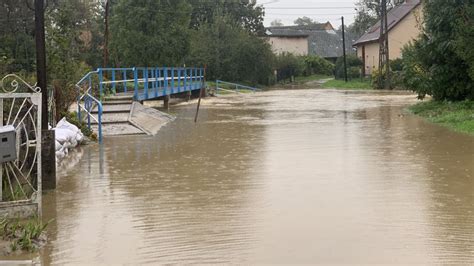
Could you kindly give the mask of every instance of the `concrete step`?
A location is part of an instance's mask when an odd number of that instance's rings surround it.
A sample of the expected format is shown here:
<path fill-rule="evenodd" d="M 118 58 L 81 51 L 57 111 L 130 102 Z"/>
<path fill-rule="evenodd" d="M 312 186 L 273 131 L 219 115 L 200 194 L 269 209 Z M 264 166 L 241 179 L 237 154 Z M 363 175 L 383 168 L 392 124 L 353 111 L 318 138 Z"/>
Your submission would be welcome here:
<path fill-rule="evenodd" d="M 124 94 L 126 95 L 121 95 L 107 96 L 104 100 L 104 102 L 123 101 L 133 101 L 133 95 L 131 94 Z"/>
<path fill-rule="evenodd" d="M 115 113 L 130 112 L 132 104 L 130 103 L 126 103 L 128 104 L 121 104 L 107 105 L 103 105 L 103 113 Z M 98 108 L 96 106 L 92 111 L 92 113 L 96 113 L 98 112 Z"/>
<path fill-rule="evenodd" d="M 143 131 L 134 126 L 127 122 L 122 122 L 124 123 L 119 123 L 103 124 L 102 126 L 102 130 L 103 136 L 109 136 L 128 135 L 140 135 L 145 134 Z M 98 127 L 97 125 L 93 125 L 91 126 L 94 132 L 98 132 Z"/>
<path fill-rule="evenodd" d="M 132 104 L 133 102 L 133 100 L 114 100 L 110 101 L 106 101 L 102 102 L 102 104 L 103 106 L 108 105 L 117 105 Z"/>
<path fill-rule="evenodd" d="M 129 112 L 122 112 L 120 113 L 103 113 L 102 118 L 102 123 L 119 122 L 128 122 L 129 114 L 130 116 Z M 93 124 L 98 124 L 93 120 L 90 122 Z"/>

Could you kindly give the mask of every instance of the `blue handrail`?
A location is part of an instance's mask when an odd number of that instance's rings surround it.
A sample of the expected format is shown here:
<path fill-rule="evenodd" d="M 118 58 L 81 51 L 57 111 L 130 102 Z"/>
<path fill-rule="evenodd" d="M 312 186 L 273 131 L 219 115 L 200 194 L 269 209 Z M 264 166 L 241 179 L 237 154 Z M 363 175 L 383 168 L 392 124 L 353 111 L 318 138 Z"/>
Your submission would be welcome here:
<path fill-rule="evenodd" d="M 78 90 L 78 99 L 77 97 L 78 112 L 77 113 L 79 122 L 83 120 L 81 114 L 83 109 L 86 114 L 88 128 L 91 129 L 91 118 L 97 122 L 98 126 L 98 135 L 99 143 L 102 143 L 102 114 L 103 110 L 102 103 L 98 99 L 93 96 L 92 88 L 92 75 L 97 73 L 97 71 L 93 71 L 88 73 L 75 85 Z M 92 115 L 92 110 L 95 106 L 91 103 L 93 102 L 96 104 L 98 109 L 98 116 L 97 118 Z M 85 84 L 86 89 L 82 92 L 81 91 Z M 84 84 L 86 80 L 88 83 Z"/>
<path fill-rule="evenodd" d="M 259 91 L 259 89 L 254 87 L 238 84 L 236 83 L 228 82 L 220 80 L 216 80 L 216 96 L 217 94 L 219 89 L 223 90 L 221 89 L 223 88 L 219 88 L 219 83 L 225 84 L 228 85 L 235 87 L 235 91 L 238 92 L 239 92 L 239 88 L 243 88 L 246 89 L 254 91 L 252 92 Z"/>

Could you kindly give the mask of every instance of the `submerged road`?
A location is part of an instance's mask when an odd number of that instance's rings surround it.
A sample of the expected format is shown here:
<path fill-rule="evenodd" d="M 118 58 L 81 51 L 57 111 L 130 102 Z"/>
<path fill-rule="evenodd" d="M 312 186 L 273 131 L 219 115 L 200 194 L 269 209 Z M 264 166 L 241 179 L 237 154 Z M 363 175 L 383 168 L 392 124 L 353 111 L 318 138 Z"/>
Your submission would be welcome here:
<path fill-rule="evenodd" d="M 171 109 L 179 118 L 168 125 L 155 137 L 118 137 L 105 139 L 103 151 L 94 145 L 84 147 L 75 154 L 76 163 L 62 169 L 58 189 L 44 196 L 44 220 L 55 219 L 48 228 L 49 243 L 39 255 L 44 264 L 149 263 L 348 263 L 373 263 L 474 264 L 474 138 L 448 130 L 403 113 L 403 108 L 416 100 L 414 95 L 382 92 L 349 92 L 325 90 L 266 91 L 251 95 L 227 96 L 206 99 L 202 105 L 198 125 L 192 123 L 196 105 L 185 105 Z"/>

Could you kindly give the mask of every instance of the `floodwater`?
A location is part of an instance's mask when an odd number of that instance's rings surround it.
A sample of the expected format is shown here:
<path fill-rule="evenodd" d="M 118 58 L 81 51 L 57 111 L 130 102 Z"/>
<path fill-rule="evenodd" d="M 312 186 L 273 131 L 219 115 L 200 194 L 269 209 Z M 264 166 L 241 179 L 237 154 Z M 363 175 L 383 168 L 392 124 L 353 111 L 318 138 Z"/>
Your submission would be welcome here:
<path fill-rule="evenodd" d="M 195 104 L 172 108 L 178 119 L 167 126 L 155 137 L 132 136 L 107 138 L 102 151 L 97 145 L 85 146 L 74 155 L 74 164 L 61 170 L 58 189 L 44 196 L 44 220 L 55 219 L 48 228 L 49 243 L 40 254 L 40 261 L 45 264 L 227 263 L 277 263 L 366 264 L 370 263 L 419 264 L 474 264 L 474 137 L 453 132 L 404 113 L 403 108 L 416 101 L 413 94 L 378 92 L 350 92 L 325 90 L 266 91 L 254 94 L 208 98 L 203 102 L 198 124 L 193 123 Z"/>

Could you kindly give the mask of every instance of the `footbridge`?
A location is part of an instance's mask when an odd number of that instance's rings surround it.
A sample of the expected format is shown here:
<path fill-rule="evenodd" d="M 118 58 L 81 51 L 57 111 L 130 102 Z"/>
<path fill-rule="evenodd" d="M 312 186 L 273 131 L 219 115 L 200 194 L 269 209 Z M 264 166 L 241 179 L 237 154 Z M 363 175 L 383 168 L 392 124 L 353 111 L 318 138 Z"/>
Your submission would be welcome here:
<path fill-rule="evenodd" d="M 90 129 L 97 133 L 100 143 L 103 139 L 103 135 L 128 134 L 146 134 L 148 129 L 134 123 L 133 116 L 135 111 L 147 115 L 152 115 L 157 119 L 161 119 L 157 113 L 153 114 L 154 110 L 146 109 L 138 103 L 146 100 L 163 99 L 166 108 L 171 95 L 180 94 L 186 97 L 190 97 L 192 93 L 200 90 L 205 87 L 204 80 L 204 68 L 196 67 L 135 67 L 131 68 L 99 68 L 86 74 L 75 86 L 78 92 L 77 103 L 77 113 L 79 121 L 85 121 Z M 162 119 L 168 119 L 165 114 L 161 113 Z"/>

